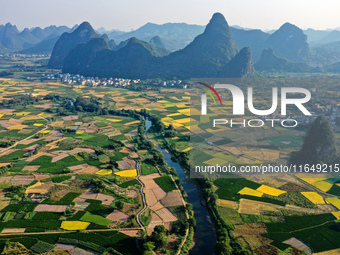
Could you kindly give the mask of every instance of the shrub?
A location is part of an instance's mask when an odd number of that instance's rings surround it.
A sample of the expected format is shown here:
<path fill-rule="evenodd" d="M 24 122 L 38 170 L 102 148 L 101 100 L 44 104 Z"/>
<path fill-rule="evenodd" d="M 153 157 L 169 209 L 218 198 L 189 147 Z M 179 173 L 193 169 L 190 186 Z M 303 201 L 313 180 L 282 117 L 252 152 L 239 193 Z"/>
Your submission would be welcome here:
<path fill-rule="evenodd" d="M 0 183 L 0 189 L 4 189 L 9 188 L 12 186 L 10 183 Z"/>

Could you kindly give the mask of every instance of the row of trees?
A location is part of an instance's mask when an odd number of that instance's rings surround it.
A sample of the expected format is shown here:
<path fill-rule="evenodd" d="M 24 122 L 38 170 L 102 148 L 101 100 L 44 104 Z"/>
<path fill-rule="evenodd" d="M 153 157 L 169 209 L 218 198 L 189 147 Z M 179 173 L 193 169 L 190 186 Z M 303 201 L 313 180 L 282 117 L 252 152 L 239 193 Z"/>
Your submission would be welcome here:
<path fill-rule="evenodd" d="M 9 147 L 15 144 L 15 141 L 13 140 L 1 140 L 0 143 L 0 147 L 5 148 Z"/>
<path fill-rule="evenodd" d="M 207 206 L 209 210 L 213 211 L 213 215 L 217 215 L 217 217 L 211 217 L 214 221 L 216 234 L 217 238 L 216 249 L 216 254 L 227 255 L 231 254 L 242 255 L 247 255 L 250 253 L 243 248 L 241 244 L 233 237 L 231 230 L 234 229 L 233 225 L 224 221 L 218 214 L 216 206 L 216 202 L 218 197 L 213 188 L 213 184 L 211 179 L 197 179 L 196 182 L 201 190 L 207 202 Z M 186 172 L 190 171 L 190 156 L 189 152 L 181 152 L 177 151 L 173 145 L 166 143 L 165 139 L 165 144 L 171 152 L 173 157 L 178 161 Z M 184 140 L 190 137 L 183 137 Z M 189 220 L 194 218 L 191 216 Z"/>

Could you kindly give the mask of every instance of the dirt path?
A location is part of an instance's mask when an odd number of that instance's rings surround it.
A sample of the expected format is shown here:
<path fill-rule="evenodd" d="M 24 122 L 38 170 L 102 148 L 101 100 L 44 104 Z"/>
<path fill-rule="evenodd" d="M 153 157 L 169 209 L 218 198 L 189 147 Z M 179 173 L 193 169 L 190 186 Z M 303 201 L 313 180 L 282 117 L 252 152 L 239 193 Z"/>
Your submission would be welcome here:
<path fill-rule="evenodd" d="M 20 233 L 20 235 L 44 235 L 49 234 L 66 233 L 77 233 L 80 231 L 53 231 L 49 232 L 38 232 L 24 233 Z M 85 233 L 88 232 L 95 232 L 108 231 L 112 230 L 113 231 L 132 230 L 142 230 L 142 228 L 122 228 L 118 229 L 97 229 L 87 230 L 81 231 Z M 10 236 L 14 235 L 16 236 L 19 234 L 17 233 L 8 233 L 4 234 L 0 233 L 0 236 Z"/>
<path fill-rule="evenodd" d="M 142 223 L 140 219 L 141 215 L 145 210 L 148 206 L 146 202 L 146 199 L 144 191 L 145 186 L 143 182 L 140 179 L 141 174 L 141 170 L 140 161 L 136 160 L 137 177 L 136 176 L 137 181 L 141 184 L 140 194 L 141 193 L 143 204 L 143 208 L 138 212 L 137 217 L 137 221 L 138 223 L 144 231 L 145 233 L 146 231 L 146 229 Z"/>

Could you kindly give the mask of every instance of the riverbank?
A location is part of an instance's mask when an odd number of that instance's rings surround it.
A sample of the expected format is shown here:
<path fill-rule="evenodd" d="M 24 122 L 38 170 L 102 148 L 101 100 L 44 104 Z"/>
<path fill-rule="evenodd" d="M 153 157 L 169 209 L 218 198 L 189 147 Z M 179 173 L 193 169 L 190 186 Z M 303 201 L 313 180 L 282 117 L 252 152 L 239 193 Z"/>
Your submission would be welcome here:
<path fill-rule="evenodd" d="M 195 244 L 191 250 L 190 250 L 189 254 L 196 255 L 205 254 L 210 255 L 214 254 L 215 247 L 216 241 L 216 237 L 213 224 L 212 224 L 207 208 L 201 204 L 201 196 L 199 188 L 187 179 L 187 174 L 179 163 L 172 160 L 172 156 L 169 151 L 162 148 L 156 144 L 155 147 L 163 154 L 165 162 L 172 168 L 174 168 L 181 181 L 181 184 L 184 190 L 187 195 L 187 202 L 192 204 L 193 209 L 194 213 L 194 217 L 196 221 L 196 225 L 195 232 L 193 238 Z M 146 119 L 146 131 L 148 131 L 151 126 L 152 122 Z"/>

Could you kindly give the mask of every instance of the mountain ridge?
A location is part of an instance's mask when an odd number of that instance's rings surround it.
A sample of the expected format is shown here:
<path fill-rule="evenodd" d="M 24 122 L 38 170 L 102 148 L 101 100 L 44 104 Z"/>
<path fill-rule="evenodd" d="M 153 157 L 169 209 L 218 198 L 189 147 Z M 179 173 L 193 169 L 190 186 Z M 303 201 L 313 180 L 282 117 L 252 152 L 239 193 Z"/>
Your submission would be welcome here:
<path fill-rule="evenodd" d="M 61 68 L 63 64 L 64 60 L 68 53 L 80 43 L 89 42 L 91 39 L 100 37 L 88 22 L 84 22 L 71 33 L 66 32 L 62 34 L 54 46 L 49 63 L 48 62 L 48 67 L 53 68 Z"/>
<path fill-rule="evenodd" d="M 198 36 L 188 45 L 183 49 L 172 53 L 166 56 L 159 56 L 151 44 L 133 37 L 126 41 L 114 51 L 104 49 L 100 52 L 97 52 L 97 55 L 90 64 L 84 62 L 80 66 L 88 66 L 87 70 L 81 69 L 75 70 L 83 74 L 102 75 L 106 75 L 142 78 L 161 77 L 221 77 L 227 75 L 235 77 L 239 77 L 253 73 L 253 69 L 251 56 L 251 52 L 249 48 L 239 51 L 230 31 L 229 25 L 222 14 L 216 13 L 212 17 L 205 29 L 203 33 Z M 71 70 L 69 62 L 65 62 L 63 71 L 67 72 Z M 86 52 L 78 53 L 79 54 L 86 54 Z M 66 61 L 71 61 L 69 57 Z M 77 59 L 77 56 L 72 57 Z"/>

